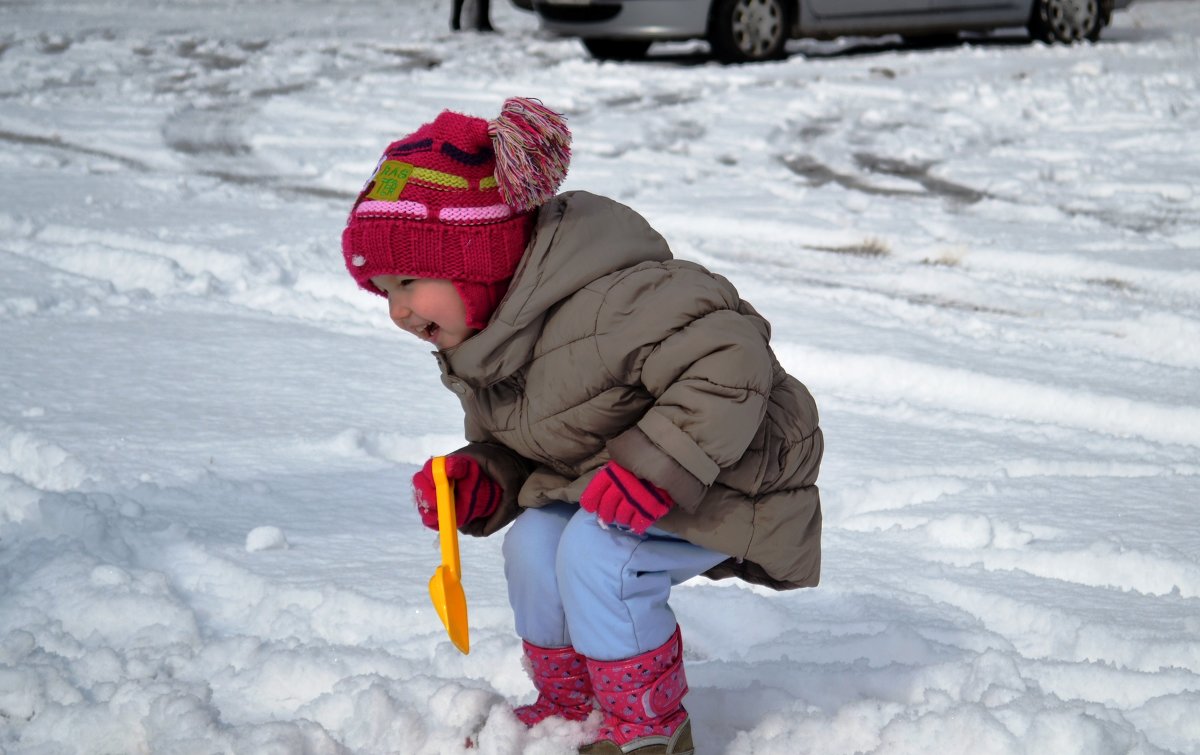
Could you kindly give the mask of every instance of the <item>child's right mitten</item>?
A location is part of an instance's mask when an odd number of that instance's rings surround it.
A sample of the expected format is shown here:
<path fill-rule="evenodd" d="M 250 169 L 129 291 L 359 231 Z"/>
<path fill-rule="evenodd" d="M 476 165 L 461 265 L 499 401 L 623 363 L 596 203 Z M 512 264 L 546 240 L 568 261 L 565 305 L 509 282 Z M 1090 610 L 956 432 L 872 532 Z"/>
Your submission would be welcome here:
<path fill-rule="evenodd" d="M 454 481 L 455 512 L 459 528 L 468 522 L 491 515 L 499 505 L 502 495 L 501 488 L 484 472 L 473 458 L 463 455 L 446 456 L 446 477 Z M 438 521 L 436 491 L 431 458 L 419 472 L 413 476 L 413 482 L 416 505 L 423 524 L 428 528 L 438 530 Z"/>

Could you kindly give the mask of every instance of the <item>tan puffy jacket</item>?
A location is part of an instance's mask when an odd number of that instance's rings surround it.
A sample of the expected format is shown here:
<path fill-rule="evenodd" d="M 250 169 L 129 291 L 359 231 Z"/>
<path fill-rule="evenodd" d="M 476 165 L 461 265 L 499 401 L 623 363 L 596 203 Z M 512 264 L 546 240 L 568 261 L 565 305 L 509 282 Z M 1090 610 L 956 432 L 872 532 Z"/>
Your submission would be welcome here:
<path fill-rule="evenodd" d="M 611 459 L 669 492 L 677 505 L 656 526 L 731 557 L 707 574 L 715 578 L 734 576 L 780 589 L 815 585 L 819 579 L 821 515 L 816 479 L 824 447 L 815 404 L 805 386 L 782 370 L 769 346 L 770 326 L 724 278 L 687 261 L 674 260 L 664 239 L 636 212 L 614 201 L 581 191 L 558 195 L 540 210 L 535 233 L 510 287 L 487 328 L 455 348 L 437 354 L 444 384 L 460 397 L 466 416 L 467 447 L 457 452 L 472 455 L 505 490 L 504 503 L 489 520 L 464 525 L 466 534 L 490 535 L 512 520 L 521 509 L 559 501 L 577 502 L 596 470 Z"/>

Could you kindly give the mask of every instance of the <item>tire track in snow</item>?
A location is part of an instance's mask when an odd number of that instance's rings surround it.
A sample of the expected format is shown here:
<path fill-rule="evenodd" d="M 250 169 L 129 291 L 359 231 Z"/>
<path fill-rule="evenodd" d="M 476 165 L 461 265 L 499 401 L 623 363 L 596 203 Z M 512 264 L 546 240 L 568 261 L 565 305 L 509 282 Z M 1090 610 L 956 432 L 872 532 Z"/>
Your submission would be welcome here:
<path fill-rule="evenodd" d="M 151 170 L 151 166 L 143 161 L 111 151 L 93 148 L 65 141 L 56 135 L 52 136 L 17 132 L 6 129 L 0 129 L 0 142 L 6 142 L 22 146 L 44 147 L 82 155 L 90 157 L 96 157 L 115 162 L 135 171 L 144 172 Z"/>
<path fill-rule="evenodd" d="M 1185 560 L 1183 555 L 1166 548 L 1156 548 L 1160 553 L 1125 548 L 1109 542 L 1096 542 L 1085 548 L 1053 550 L 1021 548 L 1013 549 L 976 548 L 925 554 L 930 560 L 962 567 L 968 567 L 978 564 L 989 571 L 1021 571 L 1043 579 L 1058 580 L 1091 587 L 1107 588 L 1158 596 L 1170 595 L 1174 592 L 1185 598 L 1200 598 L 1200 565 Z"/>
<path fill-rule="evenodd" d="M 1174 667 L 1200 674 L 1200 645 L 1185 636 L 1173 639 L 1163 633 L 1146 631 L 1144 636 L 1126 626 L 1096 621 L 1057 605 L 1051 605 L 1025 595 L 1017 597 L 977 584 L 967 584 L 944 578 L 916 578 L 906 580 L 906 587 L 917 594 L 955 608 L 975 618 L 989 631 L 1011 643 L 1012 648 L 1027 658 L 1070 662 L 1104 662 L 1123 669 L 1152 672 Z"/>
<path fill-rule="evenodd" d="M 825 350 L 782 341 L 774 346 L 781 363 L 795 374 L 805 375 L 808 386 L 821 393 L 868 398 L 879 402 L 908 402 L 933 405 L 958 412 L 1068 427 L 1117 437 L 1134 436 L 1160 443 L 1200 446 L 1200 409 L 1189 406 L 1174 406 L 1119 396 L 1098 394 L 1075 388 L 1061 388 L 1018 379 L 1004 378 L 888 356 Z"/>

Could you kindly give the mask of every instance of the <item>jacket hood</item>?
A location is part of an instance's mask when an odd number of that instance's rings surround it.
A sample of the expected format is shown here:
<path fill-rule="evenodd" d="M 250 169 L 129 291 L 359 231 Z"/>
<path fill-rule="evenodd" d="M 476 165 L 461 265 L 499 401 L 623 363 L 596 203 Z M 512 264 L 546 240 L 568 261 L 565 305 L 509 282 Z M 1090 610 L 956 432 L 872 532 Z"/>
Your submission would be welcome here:
<path fill-rule="evenodd" d="M 547 315 L 556 305 L 598 279 L 642 262 L 668 260 L 673 257 L 664 238 L 637 212 L 613 200 L 579 190 L 558 195 L 540 208 L 534 233 L 507 292 L 486 328 L 456 347 L 442 353 L 447 371 L 477 388 L 490 385 L 519 370 L 530 361 Z"/>

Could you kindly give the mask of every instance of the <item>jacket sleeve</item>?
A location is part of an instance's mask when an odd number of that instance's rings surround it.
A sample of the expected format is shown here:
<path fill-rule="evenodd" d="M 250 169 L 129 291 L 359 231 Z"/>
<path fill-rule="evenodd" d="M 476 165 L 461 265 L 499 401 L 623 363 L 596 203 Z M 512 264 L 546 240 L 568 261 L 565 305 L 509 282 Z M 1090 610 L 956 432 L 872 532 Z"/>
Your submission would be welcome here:
<path fill-rule="evenodd" d="M 459 529 L 462 533 L 474 536 L 486 536 L 497 532 L 513 520 L 521 512 L 517 503 L 518 494 L 534 467 L 532 463 L 504 446 L 491 441 L 487 434 L 475 428 L 468 414 L 466 426 L 467 445 L 453 453 L 468 456 L 475 460 L 486 474 L 499 485 L 502 491 L 501 501 L 491 516 L 461 525 Z"/>
<path fill-rule="evenodd" d="M 612 375 L 634 377 L 655 401 L 634 427 L 608 441 L 609 455 L 618 463 L 668 491 L 678 506 L 692 512 L 722 468 L 733 465 L 744 455 L 765 416 L 775 361 L 769 347 L 769 326 L 749 305 L 743 304 L 729 282 L 696 266 L 678 263 L 671 267 L 656 266 L 632 273 L 608 291 L 599 322 Z"/>

